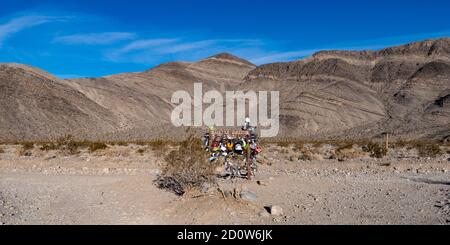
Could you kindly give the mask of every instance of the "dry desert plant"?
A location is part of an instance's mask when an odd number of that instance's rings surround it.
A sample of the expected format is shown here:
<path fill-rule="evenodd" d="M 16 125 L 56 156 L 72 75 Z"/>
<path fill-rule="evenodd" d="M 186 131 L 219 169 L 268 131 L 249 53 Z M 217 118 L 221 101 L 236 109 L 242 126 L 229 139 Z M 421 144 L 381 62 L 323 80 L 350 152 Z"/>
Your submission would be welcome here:
<path fill-rule="evenodd" d="M 295 141 L 293 148 L 293 149 L 295 152 L 299 152 L 303 150 L 304 148 L 304 142 L 300 141 L 296 142 Z"/>
<path fill-rule="evenodd" d="M 368 144 L 363 147 L 363 150 L 369 153 L 371 157 L 376 158 L 382 158 L 387 155 L 387 151 L 385 147 L 378 143 L 373 142 L 369 142 Z"/>
<path fill-rule="evenodd" d="M 44 151 L 57 150 L 58 148 L 58 146 L 53 142 L 50 142 L 46 143 L 42 143 L 40 148 L 38 148 L 42 151 Z"/>
<path fill-rule="evenodd" d="M 281 142 L 277 142 L 277 145 L 280 147 L 289 147 L 291 144 L 291 142 L 285 141 Z"/>
<path fill-rule="evenodd" d="M 395 141 L 393 144 L 395 148 L 404 148 L 408 146 L 409 144 L 410 143 L 404 140 L 400 139 L 400 140 Z"/>
<path fill-rule="evenodd" d="M 72 135 L 68 135 L 58 138 L 54 144 L 55 144 L 57 148 L 67 154 L 74 155 L 79 153 L 80 152 L 79 149 L 81 147 L 86 147 L 88 146 L 88 142 L 77 142 Z"/>
<path fill-rule="evenodd" d="M 215 183 L 215 174 L 216 164 L 209 162 L 207 152 L 203 149 L 201 140 L 196 138 L 191 134 L 186 140 L 182 141 L 176 149 L 169 152 L 164 159 L 164 162 L 161 167 L 161 173 L 155 181 L 155 183 L 159 188 L 171 191 L 178 195 L 182 195 L 191 189 L 199 189 L 206 183 Z"/>
<path fill-rule="evenodd" d="M 415 147 L 417 150 L 420 158 L 421 157 L 429 157 L 434 158 L 443 154 L 443 152 L 438 144 L 434 143 L 426 143 L 420 142 L 422 143 L 417 143 L 416 142 Z"/>
<path fill-rule="evenodd" d="M 168 142 L 160 139 L 158 139 L 156 140 L 151 141 L 147 144 L 152 148 L 153 151 L 163 151 L 165 150 L 167 145 L 168 145 Z"/>
<path fill-rule="evenodd" d="M 95 152 L 99 150 L 103 150 L 108 148 L 108 145 L 104 143 L 100 142 L 91 142 L 88 147 L 90 152 Z"/>
<path fill-rule="evenodd" d="M 337 145 L 340 145 L 333 153 L 331 157 L 332 158 L 336 159 L 339 161 L 343 161 L 347 160 L 352 159 L 363 156 L 362 152 L 360 151 L 355 150 L 353 147 L 356 143 L 350 142 L 341 142 L 343 143 Z"/>
<path fill-rule="evenodd" d="M 34 143 L 30 142 L 23 142 L 19 144 L 21 145 L 21 147 L 18 151 L 18 155 L 21 156 L 31 156 L 32 154 L 30 150 L 32 150 L 34 147 Z"/>

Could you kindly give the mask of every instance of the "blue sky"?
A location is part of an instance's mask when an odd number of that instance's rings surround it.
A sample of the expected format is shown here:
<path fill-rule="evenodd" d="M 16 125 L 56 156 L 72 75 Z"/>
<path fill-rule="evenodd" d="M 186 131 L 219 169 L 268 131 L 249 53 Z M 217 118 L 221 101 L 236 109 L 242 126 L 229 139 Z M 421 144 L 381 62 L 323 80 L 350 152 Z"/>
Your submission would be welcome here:
<path fill-rule="evenodd" d="M 222 52 L 229 52 L 258 64 L 299 59 L 320 50 L 329 49 L 375 49 L 429 38 L 450 37 L 450 1 L 444 0 L 419 1 L 415 0 L 331 1 L 243 0 L 214 1 L 196 0 L 139 1 L 73 0 L 62 1 L 42 0 L 16 1 L 2 1 L 0 9 L 0 62 L 14 62 L 32 65 L 48 71 L 62 78 L 75 77 L 101 76 L 123 72 L 142 71 L 167 61 L 195 61 Z"/>

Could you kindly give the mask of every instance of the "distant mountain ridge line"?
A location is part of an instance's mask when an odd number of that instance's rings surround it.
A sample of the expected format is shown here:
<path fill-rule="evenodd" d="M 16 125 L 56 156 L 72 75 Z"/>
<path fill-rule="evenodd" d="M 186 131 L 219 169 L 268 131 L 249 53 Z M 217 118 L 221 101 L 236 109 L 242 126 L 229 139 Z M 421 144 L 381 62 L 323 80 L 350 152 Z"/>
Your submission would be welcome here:
<path fill-rule="evenodd" d="M 165 137 L 176 137 L 184 135 L 184 129 L 173 127 L 170 123 L 170 115 L 174 105 L 169 101 L 174 91 L 185 90 L 192 94 L 193 83 L 202 82 L 205 90 L 232 91 L 244 90 L 267 91 L 280 91 L 280 116 L 281 128 L 279 137 L 318 138 L 377 138 L 382 132 L 389 131 L 396 137 L 410 139 L 442 139 L 450 136 L 450 107 L 445 98 L 450 97 L 450 38 L 421 41 L 375 51 L 320 51 L 307 58 L 295 61 L 274 63 L 257 66 L 245 60 L 227 53 L 221 53 L 196 62 L 168 62 L 143 72 L 123 73 L 96 78 L 60 79 L 42 70 L 26 65 L 6 63 L 0 63 L 0 139 L 46 139 L 70 133 L 83 139 L 102 140 L 134 140 Z"/>

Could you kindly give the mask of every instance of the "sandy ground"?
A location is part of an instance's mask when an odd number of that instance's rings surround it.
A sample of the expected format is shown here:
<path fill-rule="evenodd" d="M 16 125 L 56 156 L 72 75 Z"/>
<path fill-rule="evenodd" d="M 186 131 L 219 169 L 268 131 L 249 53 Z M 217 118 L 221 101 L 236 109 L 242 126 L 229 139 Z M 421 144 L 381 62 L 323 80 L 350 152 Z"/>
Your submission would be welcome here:
<path fill-rule="evenodd" d="M 343 161 L 332 160 L 292 161 L 276 147 L 268 149 L 262 157 L 267 164 L 260 165 L 258 174 L 253 181 L 218 179 L 218 186 L 223 190 L 237 189 L 254 193 L 257 198 L 253 201 L 237 200 L 231 197 L 225 198 L 217 190 L 217 186 L 211 186 L 198 195 L 179 197 L 169 192 L 156 188 L 153 182 L 159 172 L 156 157 L 148 150 L 142 155 L 135 153 L 139 146 L 117 147 L 93 154 L 85 152 L 75 156 L 64 156 L 56 152 L 40 152 L 36 149 L 31 156 L 17 156 L 17 146 L 3 146 L 4 153 L 0 154 L 0 224 L 229 224 L 450 224 L 450 162 L 448 154 L 435 159 L 428 159 L 388 157 L 380 160 L 366 158 Z M 264 207 L 278 205 L 284 210 L 283 215 L 271 216 Z"/>

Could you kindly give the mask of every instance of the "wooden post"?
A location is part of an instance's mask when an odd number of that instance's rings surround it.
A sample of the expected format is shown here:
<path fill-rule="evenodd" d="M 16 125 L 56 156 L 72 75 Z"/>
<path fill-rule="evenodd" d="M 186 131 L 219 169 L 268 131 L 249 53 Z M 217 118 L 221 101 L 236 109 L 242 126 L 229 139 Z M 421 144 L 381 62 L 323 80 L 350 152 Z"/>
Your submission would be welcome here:
<path fill-rule="evenodd" d="M 249 142 L 249 140 L 247 140 L 247 179 L 250 180 L 252 179 L 252 167 L 251 152 Z"/>

